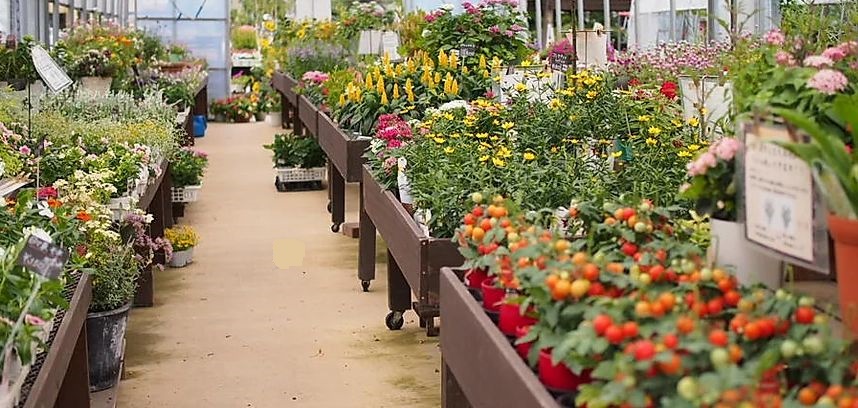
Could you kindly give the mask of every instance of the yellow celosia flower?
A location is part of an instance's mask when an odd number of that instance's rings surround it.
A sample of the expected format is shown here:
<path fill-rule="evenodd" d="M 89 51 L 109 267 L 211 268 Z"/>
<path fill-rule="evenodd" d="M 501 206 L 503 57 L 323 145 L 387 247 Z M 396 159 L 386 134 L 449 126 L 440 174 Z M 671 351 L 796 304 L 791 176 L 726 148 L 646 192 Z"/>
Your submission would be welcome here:
<path fill-rule="evenodd" d="M 444 68 L 448 67 L 448 57 L 446 53 L 442 50 L 439 50 L 438 61 L 438 63 L 439 67 Z"/>
<path fill-rule="evenodd" d="M 486 70 L 487 68 L 487 63 L 486 59 L 484 55 L 480 55 L 478 67 L 482 70 Z"/>
<path fill-rule="evenodd" d="M 435 84 L 436 85 L 440 83 L 442 78 L 441 79 L 441 75 L 439 72 L 435 72 L 433 81 Z"/>
<path fill-rule="evenodd" d="M 372 76 L 369 72 L 366 76 L 366 80 L 365 85 L 367 90 L 370 90 L 374 88 L 372 77 Z"/>
<path fill-rule="evenodd" d="M 648 130 L 648 134 L 656 136 L 662 133 L 662 131 L 660 128 L 656 127 L 651 127 Z"/>
<path fill-rule="evenodd" d="M 339 106 L 344 106 L 346 103 L 346 95 L 345 93 L 341 93 L 339 99 L 339 103 L 338 101 Z"/>
<path fill-rule="evenodd" d="M 529 161 L 535 160 L 536 156 L 534 153 L 529 152 L 525 152 L 523 155 L 524 160 Z"/>
<path fill-rule="evenodd" d="M 449 59 L 449 68 L 453 69 L 457 69 L 458 67 L 458 57 L 455 53 L 451 53 Z"/>
<path fill-rule="evenodd" d="M 385 90 L 385 85 L 384 81 L 382 77 L 379 77 L 376 83 L 376 87 L 377 87 L 376 91 L 380 94 Z"/>
<path fill-rule="evenodd" d="M 400 91 L 399 84 L 394 84 L 393 92 L 392 95 L 394 99 L 399 99 L 400 97 Z"/>
<path fill-rule="evenodd" d="M 416 68 L 417 68 L 415 61 L 412 59 L 408 59 L 406 63 L 406 67 L 409 73 L 413 73 L 416 72 Z"/>
<path fill-rule="evenodd" d="M 454 95 L 458 95 L 460 90 L 459 87 L 458 81 L 454 79 L 452 84 L 451 87 L 451 94 Z"/>
<path fill-rule="evenodd" d="M 382 90 L 381 97 L 381 104 L 383 105 L 387 105 L 389 102 L 388 96 L 387 95 L 386 90 Z"/>
<path fill-rule="evenodd" d="M 464 75 L 468 75 L 470 71 L 468 67 L 466 65 L 462 65 L 462 69 L 461 70 Z"/>

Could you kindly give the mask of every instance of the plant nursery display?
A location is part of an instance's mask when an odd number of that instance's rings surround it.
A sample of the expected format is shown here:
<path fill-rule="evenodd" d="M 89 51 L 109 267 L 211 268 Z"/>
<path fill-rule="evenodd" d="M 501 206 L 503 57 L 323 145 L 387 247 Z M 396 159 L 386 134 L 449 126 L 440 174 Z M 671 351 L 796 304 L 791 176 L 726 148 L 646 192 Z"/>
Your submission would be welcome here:
<path fill-rule="evenodd" d="M 395 1 L 373 1 L 368 2 L 358 1 L 352 1 L 348 7 L 340 10 L 340 15 L 341 35 L 347 39 L 355 39 L 362 31 L 379 30 L 384 30 L 392 25 L 399 17 L 399 11 Z"/>
<path fill-rule="evenodd" d="M 325 172 L 326 160 L 324 153 L 316 140 L 309 137 L 301 137 L 288 134 L 276 134 L 273 143 L 264 146 L 265 149 L 271 150 L 273 154 L 272 159 L 277 174 L 275 184 L 279 191 L 288 191 L 290 186 L 294 187 L 309 185 L 311 189 L 320 189 Z"/>
<path fill-rule="evenodd" d="M 172 249 L 172 256 L 170 260 L 170 266 L 176 268 L 182 268 L 193 262 L 193 249 L 199 244 L 199 237 L 195 230 L 189 226 L 179 226 L 165 229 L 165 239 L 170 242 Z"/>

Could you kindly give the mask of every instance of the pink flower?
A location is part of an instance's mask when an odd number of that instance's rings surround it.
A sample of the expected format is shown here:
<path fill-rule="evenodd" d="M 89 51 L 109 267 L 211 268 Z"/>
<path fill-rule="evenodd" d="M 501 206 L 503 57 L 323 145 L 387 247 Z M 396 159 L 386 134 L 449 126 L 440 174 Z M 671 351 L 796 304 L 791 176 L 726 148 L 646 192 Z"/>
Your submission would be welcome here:
<path fill-rule="evenodd" d="M 426 14 L 424 18 L 427 23 L 431 23 L 435 21 L 438 17 L 439 16 L 434 13 L 434 12 L 432 13 Z"/>
<path fill-rule="evenodd" d="M 779 46 L 784 44 L 786 39 L 784 34 L 778 29 L 773 29 L 767 33 L 763 36 L 764 41 L 770 45 L 774 45 Z"/>
<path fill-rule="evenodd" d="M 25 156 L 27 156 L 31 154 L 31 150 L 28 146 L 24 145 L 19 148 L 19 153 Z"/>
<path fill-rule="evenodd" d="M 41 200 L 46 200 L 51 198 L 56 199 L 58 196 L 58 191 L 52 185 L 47 187 L 43 187 L 38 190 L 37 194 L 37 198 Z"/>
<path fill-rule="evenodd" d="M 711 152 L 706 152 L 698 159 L 699 163 L 707 168 L 713 168 L 717 166 L 717 159 L 715 155 Z"/>
<path fill-rule="evenodd" d="M 501 31 L 499 26 L 495 25 L 493 25 L 487 30 L 490 32 L 494 34 L 498 34 Z"/>
<path fill-rule="evenodd" d="M 712 146 L 710 150 L 714 150 L 715 154 L 719 159 L 727 161 L 732 160 L 741 147 L 741 143 L 737 139 L 731 138 L 724 138 Z"/>
<path fill-rule="evenodd" d="M 846 57 L 847 54 L 845 50 L 839 46 L 835 47 L 831 47 L 825 50 L 821 55 L 828 58 L 833 61 L 839 61 Z"/>
<path fill-rule="evenodd" d="M 506 36 L 508 37 L 512 37 L 516 34 L 511 30 L 506 30 L 505 33 Z"/>
<path fill-rule="evenodd" d="M 788 66 L 796 66 L 796 61 L 793 55 L 785 51 L 781 50 L 776 53 L 775 57 L 776 61 L 779 65 Z"/>
<path fill-rule="evenodd" d="M 511 31 L 517 32 L 525 30 L 525 28 L 517 24 L 513 24 L 510 28 Z"/>
<path fill-rule="evenodd" d="M 30 325 L 37 326 L 42 326 L 47 322 L 41 318 L 37 316 L 29 314 L 25 314 L 25 322 Z"/>
<path fill-rule="evenodd" d="M 803 62 L 803 65 L 811 67 L 818 68 L 828 67 L 832 66 L 834 62 L 831 58 L 821 55 L 816 55 L 812 56 L 807 56 Z"/>
<path fill-rule="evenodd" d="M 831 95 L 841 91 L 847 86 L 848 80 L 845 75 L 839 71 L 831 69 L 822 69 L 811 77 L 808 81 L 807 85 L 812 88 L 817 90 L 825 94 Z"/>
<path fill-rule="evenodd" d="M 384 171 L 388 173 L 390 173 L 392 169 L 396 168 L 397 166 L 397 159 L 394 157 L 387 157 L 384 161 L 382 165 Z"/>

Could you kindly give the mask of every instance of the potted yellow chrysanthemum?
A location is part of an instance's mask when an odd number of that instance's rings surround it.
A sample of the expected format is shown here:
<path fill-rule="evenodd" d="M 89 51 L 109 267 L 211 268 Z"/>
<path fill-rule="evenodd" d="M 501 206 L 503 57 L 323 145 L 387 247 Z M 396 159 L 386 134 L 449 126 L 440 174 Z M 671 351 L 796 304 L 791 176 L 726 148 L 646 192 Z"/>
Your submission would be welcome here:
<path fill-rule="evenodd" d="M 199 237 L 195 230 L 189 226 L 178 226 L 173 228 L 167 228 L 165 231 L 165 237 L 171 244 L 173 248 L 173 253 L 169 263 L 171 267 L 178 268 L 184 267 L 192 262 L 194 248 L 199 242 Z"/>

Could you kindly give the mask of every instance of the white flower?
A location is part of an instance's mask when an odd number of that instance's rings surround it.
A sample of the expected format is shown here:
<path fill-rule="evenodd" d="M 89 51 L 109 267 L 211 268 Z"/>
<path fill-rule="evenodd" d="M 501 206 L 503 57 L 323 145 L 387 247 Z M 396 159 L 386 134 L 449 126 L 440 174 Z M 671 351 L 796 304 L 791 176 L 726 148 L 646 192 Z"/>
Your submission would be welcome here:
<path fill-rule="evenodd" d="M 445 3 L 439 7 L 439 9 L 447 11 L 452 11 L 455 7 L 454 5 L 449 3 Z"/>
<path fill-rule="evenodd" d="M 440 106 L 439 110 L 443 112 L 458 109 L 468 109 L 468 103 L 463 100 L 455 100 L 446 103 Z"/>
<path fill-rule="evenodd" d="M 46 201 L 40 201 L 37 203 L 37 207 L 40 211 L 39 210 L 39 215 L 41 215 L 45 217 L 50 219 L 54 217 L 54 214 L 49 205 Z"/>
<path fill-rule="evenodd" d="M 148 224 L 152 223 L 154 219 L 154 218 L 152 214 L 147 213 L 144 217 L 144 221 Z"/>
<path fill-rule="evenodd" d="M 431 35 L 431 30 L 427 29 L 424 29 L 421 34 L 423 38 L 425 38 Z"/>
<path fill-rule="evenodd" d="M 53 239 L 50 234 L 46 231 L 38 227 L 31 226 L 23 228 L 23 233 L 25 237 L 34 236 L 45 241 L 49 243 L 53 243 Z"/>

